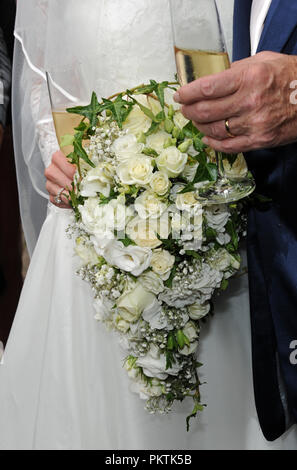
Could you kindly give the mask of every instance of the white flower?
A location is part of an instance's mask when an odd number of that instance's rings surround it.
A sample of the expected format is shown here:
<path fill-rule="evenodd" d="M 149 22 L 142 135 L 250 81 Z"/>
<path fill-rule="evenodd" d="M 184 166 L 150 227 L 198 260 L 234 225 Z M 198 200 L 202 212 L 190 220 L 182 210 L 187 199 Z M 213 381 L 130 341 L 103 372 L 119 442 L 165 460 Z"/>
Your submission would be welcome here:
<path fill-rule="evenodd" d="M 143 113 L 138 105 L 135 105 L 132 110 L 123 124 L 123 129 L 127 129 L 131 133 L 138 137 L 141 133 L 147 132 L 151 125 L 152 121 L 147 115 Z M 138 95 L 134 97 L 139 103 L 147 107 L 150 107 L 146 95 Z"/>
<path fill-rule="evenodd" d="M 157 295 L 164 290 L 164 286 L 163 281 L 160 276 L 159 276 L 154 272 L 150 270 L 148 270 L 141 275 L 138 280 L 143 286 L 145 289 Z"/>
<path fill-rule="evenodd" d="M 133 290 L 123 294 L 117 301 L 117 306 L 118 312 L 122 319 L 128 322 L 136 322 L 144 310 L 146 308 L 152 304 L 155 298 L 154 294 L 153 294 L 145 289 L 143 287 L 140 283 L 136 283 L 135 287 Z"/>
<path fill-rule="evenodd" d="M 170 232 L 170 223 L 169 218 L 167 212 L 165 212 L 160 219 L 141 219 L 139 216 L 134 218 L 127 224 L 126 231 L 127 235 L 138 245 L 144 247 L 148 247 L 152 249 L 157 247 L 161 245 L 162 241 L 158 238 L 158 234 L 161 239 L 167 239 Z"/>
<path fill-rule="evenodd" d="M 228 178 L 242 178 L 246 176 L 248 172 L 248 168 L 244 157 L 242 153 L 239 153 L 235 161 L 231 166 L 227 159 L 223 159 L 223 164 L 225 173 Z"/>
<path fill-rule="evenodd" d="M 159 171 L 156 171 L 153 175 L 150 182 L 150 185 L 153 191 L 160 196 L 164 196 L 168 191 L 170 188 L 170 184 L 171 184 L 167 174 L 163 172 Z"/>
<path fill-rule="evenodd" d="M 173 119 L 174 123 L 177 127 L 181 129 L 189 123 L 190 121 L 184 117 L 184 115 L 179 111 L 177 111 L 174 115 Z"/>
<path fill-rule="evenodd" d="M 153 218 L 157 218 L 161 216 L 165 211 L 167 209 L 167 205 L 151 191 L 147 190 L 135 199 L 135 208 L 140 218 L 145 219 L 149 217 Z"/>
<path fill-rule="evenodd" d="M 109 163 L 101 162 L 97 167 L 90 170 L 82 180 L 81 185 L 81 195 L 85 197 L 95 197 L 98 193 L 102 193 L 105 197 L 109 197 L 111 187 L 113 183 L 114 176 L 114 172 L 113 168 Z"/>
<path fill-rule="evenodd" d="M 190 342 L 192 342 L 196 340 L 198 336 L 198 332 L 196 327 L 194 323 L 191 321 L 189 321 L 184 327 L 182 331 L 183 331 L 184 335 L 187 337 Z"/>
<path fill-rule="evenodd" d="M 167 320 L 165 316 L 162 316 L 162 307 L 160 302 L 156 299 L 155 299 L 153 303 L 143 311 L 142 318 L 150 324 L 151 329 L 161 329 L 165 328 L 170 329 Z"/>
<path fill-rule="evenodd" d="M 160 155 L 156 159 L 157 166 L 159 170 L 164 172 L 170 177 L 175 178 L 183 171 L 185 166 L 187 162 L 188 157 L 186 153 L 182 153 L 174 146 L 170 146 L 162 151 Z"/>
<path fill-rule="evenodd" d="M 151 397 L 157 397 L 163 394 L 163 388 L 159 380 L 155 378 L 152 379 L 151 383 L 149 383 L 143 379 L 141 377 L 139 373 L 130 371 L 128 374 L 131 379 L 133 376 L 133 381 L 130 386 L 130 392 L 137 393 L 142 400 L 147 400 Z M 133 370 L 136 371 L 136 369 Z"/>
<path fill-rule="evenodd" d="M 176 308 L 180 308 L 191 305 L 197 301 L 203 303 L 210 299 L 215 289 L 219 287 L 223 278 L 223 273 L 220 272 L 212 268 L 207 263 L 202 263 L 200 271 L 195 272 L 195 278 L 185 289 L 184 284 L 180 285 L 176 278 L 173 279 L 173 285 L 171 289 L 167 288 L 159 295 L 159 300 L 163 301 L 169 305 Z"/>
<path fill-rule="evenodd" d="M 187 164 L 184 169 L 182 173 L 182 176 L 188 180 L 186 181 L 192 182 L 194 178 L 199 164 L 197 163 L 193 163 L 195 164 Z M 187 154 L 191 154 L 189 150 Z M 196 150 L 195 152 L 195 156 L 197 154 Z"/>
<path fill-rule="evenodd" d="M 118 241 L 114 241 L 106 246 L 102 254 L 107 262 L 113 266 L 118 268 L 126 272 L 130 272 L 133 276 L 139 276 L 142 272 L 146 270 L 150 264 L 152 253 L 150 249 L 137 246 L 131 246 L 125 247 L 122 242 Z"/>
<path fill-rule="evenodd" d="M 109 240 L 114 238 L 112 227 L 110 223 L 110 218 L 108 215 L 108 204 L 100 204 L 100 199 L 91 197 L 85 201 L 84 205 L 80 205 L 78 208 L 81 215 L 83 224 L 86 231 L 91 234 L 96 235 L 100 239 L 109 239 Z"/>
<path fill-rule="evenodd" d="M 151 344 L 150 349 L 146 355 L 137 359 L 137 365 L 143 368 L 143 371 L 145 375 L 163 380 L 164 380 L 170 375 L 177 375 L 182 366 L 177 362 L 172 364 L 172 368 L 166 369 L 166 357 L 156 345 Z"/>
<path fill-rule="evenodd" d="M 119 316 L 118 316 L 115 321 L 115 323 L 116 329 L 122 333 L 127 333 L 127 332 L 130 328 L 130 323 L 126 321 Z"/>
<path fill-rule="evenodd" d="M 221 205 L 215 205 L 209 206 L 205 208 L 205 214 L 208 226 L 214 229 L 218 232 L 224 232 L 225 230 L 225 226 L 229 220 L 230 214 L 229 209 L 228 211 L 228 206 L 224 204 L 219 204 Z"/>
<path fill-rule="evenodd" d="M 130 158 L 137 156 L 141 156 L 141 153 L 144 147 L 144 144 L 138 143 L 136 137 L 132 134 L 127 134 L 116 139 L 112 145 L 111 149 L 115 154 L 119 163 L 127 163 Z"/>
<path fill-rule="evenodd" d="M 113 302 L 104 297 L 99 297 L 94 300 L 94 301 L 93 305 L 96 313 L 95 315 L 95 319 L 99 321 L 105 321 L 112 318 L 112 314 L 111 313 L 113 305 Z"/>
<path fill-rule="evenodd" d="M 204 304 L 202 304 L 198 302 L 196 302 L 188 307 L 188 309 L 189 317 L 193 320 L 199 320 L 204 317 L 209 313 L 210 309 L 210 305 L 208 302 Z"/>
<path fill-rule="evenodd" d="M 164 131 L 159 131 L 155 133 L 154 133 L 147 137 L 146 142 L 146 147 L 152 148 L 154 150 L 159 154 L 161 153 L 164 148 L 164 144 L 167 139 L 173 136 Z"/>
<path fill-rule="evenodd" d="M 146 156 L 136 156 L 130 158 L 128 162 L 120 164 L 117 168 L 117 174 L 122 184 L 131 185 L 137 184 L 143 186 L 149 184 L 152 177 L 153 167 L 151 158 Z"/>
<path fill-rule="evenodd" d="M 151 260 L 151 266 L 154 272 L 160 276 L 163 280 L 167 280 L 169 278 L 171 270 L 173 266 L 176 258 L 167 251 L 168 250 L 156 249 L 153 253 Z"/>
<path fill-rule="evenodd" d="M 98 262 L 98 255 L 95 250 L 93 246 L 89 243 L 86 242 L 83 238 L 79 237 L 76 238 L 75 249 L 75 253 L 80 257 L 83 262 L 83 264 L 88 265 L 88 264 L 92 265 L 96 265 Z"/>
<path fill-rule="evenodd" d="M 198 346 L 198 341 L 196 341 L 191 343 L 190 342 L 190 346 L 186 345 L 180 350 L 179 349 L 179 353 L 183 355 L 188 356 L 192 354 L 197 350 Z"/>
<path fill-rule="evenodd" d="M 178 209 L 182 211 L 192 212 L 194 208 L 195 209 L 199 209 L 199 212 L 200 210 L 202 215 L 202 206 L 198 201 L 195 196 L 195 192 L 188 192 L 186 193 L 178 194 L 176 198 L 176 202 L 175 202 Z"/>

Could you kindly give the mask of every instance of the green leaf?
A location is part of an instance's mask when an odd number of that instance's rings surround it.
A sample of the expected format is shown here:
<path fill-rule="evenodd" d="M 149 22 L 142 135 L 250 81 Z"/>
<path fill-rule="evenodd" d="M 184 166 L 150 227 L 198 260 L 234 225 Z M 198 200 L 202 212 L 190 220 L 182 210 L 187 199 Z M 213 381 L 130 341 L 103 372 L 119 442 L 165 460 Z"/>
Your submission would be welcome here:
<path fill-rule="evenodd" d="M 197 414 L 199 411 L 203 411 L 204 407 L 203 405 L 196 401 L 195 400 L 195 404 L 193 410 L 190 415 L 186 418 L 187 430 L 188 432 L 190 428 L 190 422 L 191 418 L 195 418 Z"/>
<path fill-rule="evenodd" d="M 166 81 L 163 82 L 157 85 L 157 87 L 155 91 L 158 97 L 160 103 L 162 107 L 163 109 L 165 104 L 164 91 L 166 87 L 167 89 L 168 83 L 167 81 Z"/>
<path fill-rule="evenodd" d="M 233 245 L 236 250 L 238 249 L 239 239 L 238 234 L 236 230 L 235 225 L 232 220 L 230 218 L 226 225 L 226 230 L 229 235 L 230 235 L 231 239 Z"/>
<path fill-rule="evenodd" d="M 176 338 L 178 343 L 179 348 L 182 349 L 185 345 L 186 344 L 185 339 L 186 338 L 182 330 L 178 330 L 176 334 Z"/>
<path fill-rule="evenodd" d="M 201 135 L 199 131 L 194 125 L 191 120 L 189 123 L 188 123 L 184 126 L 182 130 L 185 137 L 190 138 L 192 138 L 196 136 L 200 136 Z"/>
<path fill-rule="evenodd" d="M 144 135 L 147 137 L 152 134 L 156 132 L 159 127 L 160 123 L 158 122 L 152 122 L 151 126 L 150 127 L 146 133 Z"/>
<path fill-rule="evenodd" d="M 223 279 L 221 283 L 220 290 L 224 291 L 228 288 L 229 282 L 227 279 Z"/>
<path fill-rule="evenodd" d="M 158 154 L 154 149 L 147 147 L 142 150 L 142 153 L 148 156 L 151 156 L 158 157 Z"/>
<path fill-rule="evenodd" d="M 74 152 L 78 155 L 79 158 L 81 158 L 92 167 L 95 168 L 95 167 L 94 163 L 90 160 L 86 152 L 82 146 L 82 143 L 75 139 L 73 143 L 74 148 Z"/>
<path fill-rule="evenodd" d="M 62 136 L 60 140 L 60 147 L 62 148 L 64 147 L 73 145 L 74 137 L 74 135 L 66 134 Z"/>
<path fill-rule="evenodd" d="M 67 112 L 74 114 L 78 114 L 83 116 L 89 120 L 91 128 L 95 126 L 96 126 L 98 118 L 97 117 L 100 107 L 100 105 L 98 101 L 97 96 L 95 92 L 93 92 L 92 95 L 91 102 L 89 105 L 85 106 L 79 106 L 67 109 Z"/>
<path fill-rule="evenodd" d="M 200 256 L 196 251 L 192 250 L 186 250 L 186 252 L 185 252 L 187 256 L 189 256 L 199 260 L 202 260 L 201 254 Z"/>
<path fill-rule="evenodd" d="M 131 245 L 136 245 L 135 242 L 134 242 L 127 236 L 126 235 L 124 239 L 119 239 L 120 243 L 121 241 L 125 247 L 127 247 Z"/>
<path fill-rule="evenodd" d="M 142 112 L 147 116 L 154 122 L 158 122 L 159 123 L 161 121 L 158 121 L 152 111 L 147 107 L 143 105 L 135 99 L 136 98 L 131 97 L 134 103 L 138 105 Z"/>

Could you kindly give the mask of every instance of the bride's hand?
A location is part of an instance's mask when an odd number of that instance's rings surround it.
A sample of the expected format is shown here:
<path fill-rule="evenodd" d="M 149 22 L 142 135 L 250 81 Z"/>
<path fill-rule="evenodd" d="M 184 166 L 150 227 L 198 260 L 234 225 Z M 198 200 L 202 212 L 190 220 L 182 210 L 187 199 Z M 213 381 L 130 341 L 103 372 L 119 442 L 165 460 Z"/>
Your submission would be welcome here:
<path fill-rule="evenodd" d="M 63 188 L 65 189 L 64 193 L 67 193 L 67 189 L 71 189 L 71 184 L 73 180 L 76 169 L 75 165 L 72 165 L 61 151 L 56 151 L 53 155 L 51 164 L 46 168 L 45 172 L 45 176 L 47 180 L 46 184 L 46 188 L 49 193 L 50 197 L 50 201 L 58 207 L 67 209 L 71 207 L 65 195 L 61 195 L 62 202 L 58 205 L 55 201 L 55 198 Z"/>

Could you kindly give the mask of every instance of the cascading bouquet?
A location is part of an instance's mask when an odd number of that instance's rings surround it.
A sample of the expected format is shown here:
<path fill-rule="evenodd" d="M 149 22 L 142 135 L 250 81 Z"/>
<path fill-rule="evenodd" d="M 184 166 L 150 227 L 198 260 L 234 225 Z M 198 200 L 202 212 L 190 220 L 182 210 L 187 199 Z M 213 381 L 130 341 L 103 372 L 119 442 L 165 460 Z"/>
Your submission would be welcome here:
<path fill-rule="evenodd" d="M 197 369 L 200 365 L 196 358 L 201 321 L 211 312 L 214 293 L 227 288 L 229 278 L 240 269 L 240 257 L 238 251 L 239 236 L 243 230 L 243 221 L 237 204 L 202 207 L 195 197 L 197 189 L 208 181 L 216 181 L 217 169 L 213 161 L 213 152 L 201 142 L 202 136 L 192 123 L 184 118 L 172 97 L 175 83 L 151 81 L 149 85 L 142 85 L 99 102 L 94 92 L 90 105 L 73 108 L 67 111 L 83 116 L 74 136 L 64 136 L 62 146 L 72 144 L 74 150 L 68 157 L 77 167 L 77 175 L 69 196 L 77 220 L 68 230 L 70 236 L 75 237 L 76 252 L 83 262 L 77 273 L 91 285 L 94 293 L 95 318 L 105 324 L 108 329 L 118 332 L 120 342 L 127 352 L 124 366 L 131 380 L 131 389 L 146 401 L 146 409 L 151 412 L 168 412 L 175 401 L 190 397 L 194 399 L 194 408 L 187 421 L 202 409 Z M 248 171 L 242 155 L 224 160 L 226 170 L 239 176 Z"/>

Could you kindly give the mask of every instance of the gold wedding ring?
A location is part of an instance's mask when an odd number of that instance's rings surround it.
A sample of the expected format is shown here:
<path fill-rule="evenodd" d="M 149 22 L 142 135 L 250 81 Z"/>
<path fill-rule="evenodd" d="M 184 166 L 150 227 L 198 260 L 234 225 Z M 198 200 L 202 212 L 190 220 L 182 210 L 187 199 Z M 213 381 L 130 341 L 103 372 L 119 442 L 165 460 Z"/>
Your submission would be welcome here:
<path fill-rule="evenodd" d="M 230 129 L 229 123 L 229 119 L 225 119 L 225 128 L 227 133 L 230 138 L 235 138 L 235 135 L 233 135 Z"/>

